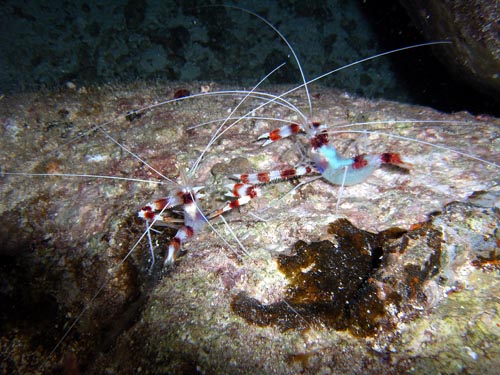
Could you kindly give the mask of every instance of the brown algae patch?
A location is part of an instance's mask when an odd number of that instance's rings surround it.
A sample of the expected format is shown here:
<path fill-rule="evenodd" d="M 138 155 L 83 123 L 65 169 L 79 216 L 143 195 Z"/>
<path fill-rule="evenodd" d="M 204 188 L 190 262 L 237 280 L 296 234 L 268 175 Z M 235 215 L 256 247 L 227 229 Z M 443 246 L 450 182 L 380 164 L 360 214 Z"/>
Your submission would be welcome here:
<path fill-rule="evenodd" d="M 394 329 L 399 316 L 415 313 L 427 302 L 425 286 L 438 272 L 440 268 L 442 233 L 427 222 L 408 232 L 397 228 L 390 229 L 376 234 L 358 229 L 346 219 L 340 219 L 329 225 L 328 231 L 334 240 L 308 243 L 300 241 L 295 244 L 292 256 L 280 255 L 277 260 L 279 270 L 284 273 L 289 283 L 282 301 L 266 305 L 242 292 L 233 299 L 231 306 L 233 311 L 249 322 L 262 326 L 274 325 L 282 330 L 307 328 L 312 324 L 319 324 L 339 330 L 347 330 L 358 336 L 370 336 L 382 329 Z"/>

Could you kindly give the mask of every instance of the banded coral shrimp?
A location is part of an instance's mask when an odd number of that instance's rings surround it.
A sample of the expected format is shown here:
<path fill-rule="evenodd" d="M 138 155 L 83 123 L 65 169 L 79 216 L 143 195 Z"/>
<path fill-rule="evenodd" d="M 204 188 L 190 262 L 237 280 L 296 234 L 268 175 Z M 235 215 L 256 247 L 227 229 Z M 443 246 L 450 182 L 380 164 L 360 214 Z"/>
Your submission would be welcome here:
<path fill-rule="evenodd" d="M 186 247 L 191 253 L 179 263 L 177 270 L 154 291 L 138 325 L 118 340 L 115 354 L 128 349 L 120 364 L 108 365 L 121 369 L 140 366 L 150 372 L 189 366 L 223 372 L 252 364 L 232 363 L 229 357 L 237 353 L 250 355 L 263 368 L 270 369 L 273 365 L 264 363 L 257 338 L 267 343 L 266 351 L 294 354 L 302 351 L 291 343 L 307 346 L 312 353 L 325 346 L 325 341 L 315 341 L 298 333 L 285 335 L 286 346 L 272 342 L 273 330 L 252 331 L 227 310 L 232 288 L 263 288 L 256 295 L 272 300 L 283 281 L 277 272 L 269 250 L 284 250 L 299 238 L 309 240 L 317 239 L 322 227 L 335 217 L 336 189 L 325 183 L 317 182 L 286 197 L 283 205 L 265 211 L 266 223 L 243 217 L 241 224 L 231 224 L 242 242 L 267 244 L 252 250 L 253 257 L 241 267 L 222 250 L 219 237 L 203 232 Z M 79 306 L 67 309 L 74 315 L 82 311 L 81 300 L 90 300 L 101 283 L 103 271 L 122 261 L 144 226 L 133 227 L 132 218 L 142 204 L 165 194 L 160 188 L 153 196 L 140 181 L 129 181 L 126 192 L 118 180 L 104 186 L 86 181 L 61 181 L 56 177 L 29 180 L 31 184 L 12 184 L 10 175 L 7 197 L 12 207 L 5 216 L 12 224 L 7 228 L 18 237 L 26 237 L 24 231 L 29 232 L 27 250 L 34 243 L 48 259 L 56 246 L 63 252 L 56 267 L 74 270 L 61 276 L 67 289 L 53 293 Z M 412 163 L 421 167 L 410 174 L 376 172 L 369 182 L 344 192 L 340 207 L 341 212 L 362 228 L 376 230 L 396 224 L 404 226 L 420 221 L 430 212 L 441 207 L 443 200 L 460 198 L 477 189 L 487 189 L 496 182 L 490 167 L 477 168 L 477 160 L 464 158 L 448 150 L 395 138 L 386 138 L 376 127 L 372 134 L 366 129 L 364 145 L 374 152 L 404 149 L 404 156 L 413 155 Z M 132 139 L 132 150 L 144 150 L 145 160 L 168 176 L 177 175 L 172 159 L 189 164 L 205 146 L 212 130 L 195 129 L 185 134 L 184 127 L 163 129 L 164 122 L 198 124 L 200 116 L 224 113 L 237 104 L 239 99 L 210 97 L 208 110 L 198 102 L 182 101 L 170 111 L 148 111 L 130 123 L 123 115 L 120 121 L 113 122 L 112 132 L 123 144 Z M 421 108 L 353 98 L 314 86 L 316 115 L 323 123 L 353 123 L 352 117 L 361 118 L 365 128 L 381 116 L 403 111 L 406 118 L 440 119 L 453 125 L 424 126 L 394 121 L 399 135 L 414 138 L 441 137 L 448 147 L 461 149 L 468 140 L 473 140 L 466 153 L 494 157 L 497 119 L 475 120 L 475 131 L 481 130 L 486 138 L 476 139 L 452 121 L 474 119 L 466 114 L 460 114 L 452 120 L 448 116 Z M 123 148 L 110 149 L 108 139 L 97 132 L 70 144 L 71 155 L 63 154 L 38 163 L 32 156 L 36 150 L 59 151 L 59 144 L 46 144 L 20 122 L 6 122 L 10 139 L 21 139 L 27 159 L 20 159 L 19 144 L 4 154 L 11 157 L 3 165 L 6 172 L 14 170 L 17 162 L 23 170 L 31 163 L 35 171 L 64 173 L 86 163 L 97 163 L 91 173 L 106 175 L 124 171 L 127 178 L 143 178 L 142 163 L 126 154 Z M 111 90 L 112 100 L 96 98 L 105 95 L 104 90 L 85 98 L 94 102 L 75 105 L 66 102 L 59 94 L 31 102 L 36 114 L 26 124 L 45 123 L 47 132 L 60 132 L 62 139 L 72 138 L 72 122 L 59 119 L 95 108 L 103 107 L 99 112 L 85 116 L 85 122 L 99 123 L 119 106 L 125 106 L 124 111 L 143 105 L 135 101 L 152 102 L 172 88 L 143 86 L 136 89 L 133 99 L 117 99 L 127 97 L 127 90 L 121 95 L 116 87 Z M 240 156 L 248 160 L 250 169 L 267 170 L 290 161 L 290 154 L 298 161 L 297 153 L 287 140 L 264 148 L 251 141 L 275 126 L 256 118 L 234 129 L 210 150 L 204 161 L 210 166 L 235 160 L 226 171 L 230 173 L 243 168 Z M 83 327 L 75 333 L 75 341 L 65 342 L 65 351 L 74 350 L 78 362 L 85 354 L 77 348 L 79 336 L 92 335 L 93 320 L 105 314 L 114 317 L 113 310 L 124 311 L 114 303 L 120 299 L 131 306 L 142 282 L 132 265 L 124 264 L 111 280 L 79 324 Z M 290 190 L 289 184 L 266 185 L 264 198 L 243 210 L 258 210 Z M 269 118 L 290 119 L 290 109 L 274 104 L 263 108 Z M 44 296 L 36 306 L 46 305 L 46 316 L 56 313 L 54 297 Z M 57 109 L 48 116 L 59 120 L 49 121 L 38 117 L 37 106 Z M 449 186 L 451 172 L 463 177 L 465 172 L 475 173 L 459 180 L 460 186 Z M 308 99 L 297 90 L 287 100 L 300 104 Z M 352 143 L 352 138 L 343 139 L 339 134 L 335 142 L 339 148 Z M 95 210 L 95 196 L 101 194 L 108 199 Z M 72 274 L 82 269 L 91 276 L 85 280 Z M 295 365 L 275 364 L 286 372 L 292 372 Z M 208 167 L 200 170 L 200 179 L 208 181 Z M 228 349 L 226 368 L 221 361 L 223 348 Z M 88 246 L 96 243 L 103 246 L 100 254 Z M 404 203 L 413 205 L 409 211 L 397 210 Z M 485 139 L 491 140 L 490 149 L 482 149 Z M 39 345 L 40 335 L 26 345 Z M 96 359 L 96 369 L 106 362 L 101 358 Z M 14 345 L 22 345 L 22 336 L 17 336 Z M 61 95 L 78 97 L 78 93 L 65 92 Z M 83 293 L 73 297 L 81 283 Z M 324 338 L 332 339 L 332 332 L 325 332 Z M 45 281 L 51 289 L 56 281 Z M 147 255 L 150 251 L 144 245 L 142 253 Z M 152 152 L 163 148 L 163 155 Z M 275 92 L 287 91 L 278 86 Z M 381 137 L 384 144 L 376 144 Z"/>

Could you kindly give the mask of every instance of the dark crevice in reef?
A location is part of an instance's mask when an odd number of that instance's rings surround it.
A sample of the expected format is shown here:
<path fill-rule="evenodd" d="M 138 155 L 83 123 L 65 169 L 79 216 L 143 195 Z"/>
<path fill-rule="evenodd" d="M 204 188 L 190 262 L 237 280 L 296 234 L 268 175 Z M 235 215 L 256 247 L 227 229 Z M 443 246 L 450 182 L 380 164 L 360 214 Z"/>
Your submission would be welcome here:
<path fill-rule="evenodd" d="M 392 64 L 393 73 L 398 77 L 399 84 L 403 87 L 411 102 L 420 105 L 429 106 L 439 110 L 451 113 L 465 110 L 477 114 L 484 113 L 499 117 L 500 113 L 500 103 L 497 97 L 480 92 L 469 84 L 453 75 L 449 70 L 432 52 L 430 47 L 409 49 L 403 53 L 396 53 L 388 56 Z M 426 41 L 421 33 L 413 23 L 404 7 L 397 1 L 384 0 L 374 2 L 366 1 L 360 8 L 377 36 L 377 43 L 381 46 L 381 50 L 392 50 L 403 47 L 422 43 Z M 435 50 L 446 46 L 436 46 Z"/>
<path fill-rule="evenodd" d="M 341 219 L 329 225 L 329 232 L 334 238 L 335 242 L 325 241 L 315 242 L 308 244 L 302 241 L 296 242 L 292 256 L 281 255 L 278 259 L 278 267 L 287 277 L 289 284 L 283 300 L 272 304 L 265 305 L 243 292 L 236 295 L 232 302 L 232 310 L 249 322 L 262 326 L 274 325 L 282 330 L 307 328 L 314 324 L 320 324 L 339 330 L 347 330 L 358 336 L 371 336 L 381 329 L 392 329 L 401 312 L 410 317 L 418 305 L 425 305 L 426 297 L 422 289 L 424 282 L 436 274 L 439 269 L 441 253 L 441 233 L 428 223 L 408 232 L 397 228 L 390 229 L 376 234 L 358 229 L 345 219 Z"/>
<path fill-rule="evenodd" d="M 111 351 L 117 338 L 131 326 L 142 312 L 149 290 L 155 285 L 157 277 L 142 277 L 135 260 L 130 259 L 121 266 L 112 279 L 107 281 L 99 296 L 93 301 L 94 294 L 103 284 L 108 274 L 107 270 L 123 257 L 121 253 L 106 259 L 105 250 L 111 252 L 108 235 L 95 239 L 83 240 L 68 237 L 64 231 L 55 229 L 50 220 L 39 220 L 50 215 L 50 197 L 41 196 L 35 199 L 20 203 L 15 209 L 2 214 L 0 232 L 0 306 L 0 330 L 2 338 L 16 337 L 17 346 L 12 346 L 0 355 L 0 359 L 6 366 L 7 372 L 14 372 L 16 367 L 12 359 L 23 353 L 32 353 L 28 360 L 39 366 L 45 360 L 78 314 L 85 308 L 86 312 L 72 330 L 62 344 L 61 352 L 64 357 L 72 353 L 81 371 L 96 358 L 96 353 L 105 353 Z M 126 244 L 124 248 L 128 250 L 127 244 L 136 239 L 138 233 L 127 229 L 121 229 L 116 234 Z M 25 221 L 22 215 L 26 212 L 31 212 L 31 221 Z M 60 364 L 63 360 L 55 354 L 50 360 Z M 135 215 L 124 220 L 126 224 L 135 219 Z M 100 248 L 101 254 L 91 255 Z"/>

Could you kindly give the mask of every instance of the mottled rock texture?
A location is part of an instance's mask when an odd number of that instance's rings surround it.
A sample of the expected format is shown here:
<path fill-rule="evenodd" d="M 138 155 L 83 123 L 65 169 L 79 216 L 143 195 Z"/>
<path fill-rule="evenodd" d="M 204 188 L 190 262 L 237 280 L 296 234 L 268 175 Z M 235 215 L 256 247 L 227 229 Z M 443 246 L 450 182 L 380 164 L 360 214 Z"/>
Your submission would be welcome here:
<path fill-rule="evenodd" d="M 1 295 L 1 372 L 6 373 L 133 373 L 154 374 L 315 373 L 474 373 L 493 374 L 499 365 L 499 274 L 471 265 L 481 257 L 488 259 L 497 248 L 500 119 L 463 113 L 444 114 L 431 109 L 385 101 L 371 101 L 315 86 L 311 87 L 314 120 L 330 125 L 332 142 L 343 154 L 399 152 L 413 164 L 410 171 L 387 168 L 378 170 L 364 183 L 344 189 L 337 209 L 340 189 L 318 179 L 286 195 L 295 185 L 294 181 L 265 186 L 263 197 L 225 217 L 250 256 L 244 256 L 226 226 L 216 220 L 185 246 L 186 254 L 180 258 L 174 269 L 163 274 L 158 266 L 149 274 L 149 249 L 144 239 L 135 245 L 145 228 L 136 213 L 144 203 L 168 194 L 175 183 L 155 184 L 166 180 L 144 165 L 145 161 L 170 179 L 178 180 L 180 169 L 189 168 L 203 150 L 220 121 L 196 128 L 191 126 L 227 117 L 242 98 L 231 94 L 194 97 L 159 105 L 181 88 L 196 94 L 203 89 L 219 90 L 224 88 L 204 83 L 162 84 L 142 82 L 128 85 L 66 89 L 53 93 L 32 93 L 0 99 L 0 162 L 3 174 L 0 181 Z M 327 225 L 340 217 L 346 218 L 357 228 L 375 233 L 395 226 L 414 231 L 432 215 L 431 225 L 443 238 L 436 270 L 426 267 L 425 254 L 415 245 L 411 252 L 396 249 L 381 261 L 389 267 L 372 271 L 373 286 L 382 297 L 387 285 L 415 301 L 411 309 L 386 308 L 385 320 L 367 337 L 329 328 L 311 316 L 302 327 L 283 332 L 273 326 L 262 327 L 249 323 L 230 309 L 233 298 L 242 292 L 266 305 L 279 302 L 286 293 L 287 283 L 276 262 L 279 254 L 290 254 L 296 242 L 336 241 Z M 251 112 L 253 117 L 234 125 L 209 149 L 192 179 L 195 186 L 204 185 L 207 196 L 199 205 L 206 212 L 224 205 L 225 174 L 269 169 L 297 164 L 307 143 L 302 136 L 262 147 L 256 140 L 259 135 L 283 124 L 267 118 L 300 121 L 298 114 L 276 103 L 254 109 L 266 100 L 248 97 L 232 118 Z M 153 243 L 159 260 L 176 228 L 161 228 L 162 234 L 153 233 Z M 285 97 L 307 113 L 307 103 L 302 89 Z M 91 174 L 95 177 L 57 176 L 34 176 L 29 173 L 66 174 Z M 415 262 L 411 278 L 397 267 Z M 282 93 L 291 87 L 264 87 L 265 92 Z M 63 342 L 49 356 L 66 331 Z M 133 180 L 107 179 L 109 175 Z M 67 330 L 81 312 L 74 328 Z M 474 201 L 467 198 L 477 190 Z M 370 315 L 358 309 L 359 316 Z M 464 202 L 444 207 L 453 201 Z"/>

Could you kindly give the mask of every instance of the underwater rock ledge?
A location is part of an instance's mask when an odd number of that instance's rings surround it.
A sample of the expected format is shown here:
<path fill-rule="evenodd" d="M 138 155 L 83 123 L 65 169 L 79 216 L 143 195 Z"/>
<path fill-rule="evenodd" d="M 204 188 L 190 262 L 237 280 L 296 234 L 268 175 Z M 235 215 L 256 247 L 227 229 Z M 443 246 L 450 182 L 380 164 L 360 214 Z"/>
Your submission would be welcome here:
<path fill-rule="evenodd" d="M 46 366 L 46 373 L 61 373 L 65 357 L 84 373 L 156 373 L 299 373 L 426 373 L 432 371 L 450 374 L 465 371 L 488 374 L 499 367 L 499 274 L 470 265 L 479 256 L 487 258 L 495 244 L 494 230 L 498 224 L 499 171 L 488 165 L 418 143 L 404 143 L 377 133 L 384 132 L 449 145 L 498 162 L 500 119 L 463 113 L 449 115 L 426 108 L 385 101 L 372 101 L 312 85 L 314 115 L 319 121 L 333 126 L 356 122 L 386 121 L 372 129 L 378 134 L 335 134 L 331 141 L 345 154 L 354 153 L 357 146 L 370 153 L 398 152 L 410 159 L 414 167 L 409 173 L 390 169 L 377 170 L 366 183 L 344 189 L 338 213 L 336 209 L 339 188 L 317 180 L 279 201 L 293 186 L 292 182 L 265 186 L 263 198 L 226 217 L 252 256 L 238 260 L 216 234 L 207 229 L 185 246 L 187 253 L 164 278 L 148 275 L 149 248 L 143 242 L 124 265 L 115 269 L 145 228 L 135 217 L 142 204 L 165 194 L 165 186 L 157 187 L 144 183 L 71 178 L 3 175 L 0 182 L 2 238 L 10 244 L 0 252 L 1 257 L 17 260 L 11 269 L 2 268 L 3 294 L 19 304 L 3 312 L 1 362 L 6 364 L 7 372 L 36 373 L 50 351 L 106 278 L 110 280 Z M 388 316 L 393 329 L 362 337 L 324 327 L 282 332 L 274 327 L 260 327 L 249 323 L 231 311 L 231 301 L 241 290 L 267 305 L 282 300 L 288 284 L 275 262 L 279 254 L 288 254 L 296 242 L 334 241 L 326 225 L 343 216 L 359 229 L 377 234 L 392 227 L 419 231 L 411 226 L 427 221 L 430 213 L 440 212 L 431 222 L 443 235 L 439 272 L 422 285 L 415 283 L 417 319 L 408 311 Z M 129 85 L 66 89 L 53 93 L 35 93 L 3 98 L 0 113 L 3 135 L 0 139 L 2 172 L 85 173 L 147 179 L 157 179 L 142 164 L 109 141 L 94 126 L 141 107 L 171 97 L 180 87 L 196 94 L 206 83 L 137 83 Z M 187 126 L 226 116 L 239 103 L 237 98 L 213 97 L 170 104 L 129 119 L 125 116 L 107 126 L 107 131 L 169 177 L 177 178 L 180 166 L 189 165 L 201 152 L 215 129 L 205 127 L 186 131 Z M 240 125 L 218 142 L 195 177 L 195 183 L 206 185 L 212 197 L 202 203 L 207 210 L 222 205 L 221 182 L 211 172 L 215 165 L 249 165 L 257 171 L 300 161 L 300 154 L 292 142 L 284 141 L 263 148 L 253 140 L 277 124 L 255 119 Z M 395 263 L 386 273 L 376 271 L 371 277 L 389 284 L 391 279 L 412 298 L 411 280 L 405 279 Z M 271 106 L 270 116 L 297 121 L 297 116 L 284 107 Z M 169 232 L 154 237 L 159 257 L 169 239 Z M 294 92 L 288 100 L 301 107 L 306 103 L 303 92 Z M 24 310 L 44 305 L 48 308 L 36 320 Z M 434 120 L 438 123 L 396 123 L 395 119 Z M 271 92 L 283 92 L 290 87 L 266 87 Z M 463 125 L 442 124 L 438 121 L 463 121 Z M 223 225 L 215 223 L 217 229 L 230 238 Z M 264 222 L 250 215 L 253 211 L 266 218 Z M 475 190 L 484 192 L 466 201 Z M 225 88 L 212 84 L 212 90 Z"/>

